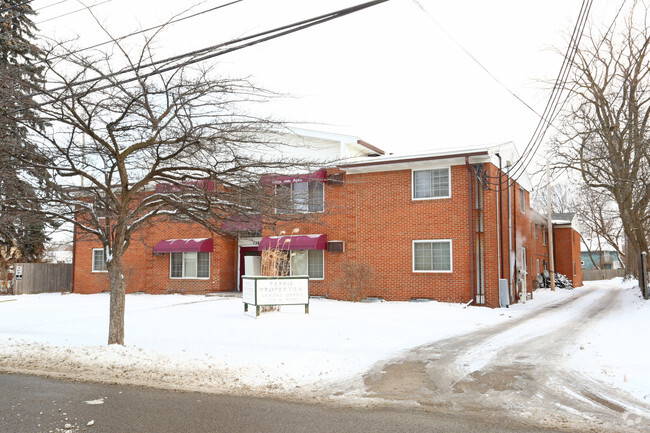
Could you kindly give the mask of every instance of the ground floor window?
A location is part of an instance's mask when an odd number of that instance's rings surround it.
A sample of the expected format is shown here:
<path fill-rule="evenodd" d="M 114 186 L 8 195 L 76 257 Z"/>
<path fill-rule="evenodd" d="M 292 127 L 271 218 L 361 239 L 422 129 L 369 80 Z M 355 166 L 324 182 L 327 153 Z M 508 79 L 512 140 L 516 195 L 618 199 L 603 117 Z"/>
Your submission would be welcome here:
<path fill-rule="evenodd" d="M 170 278 L 209 278 L 210 270 L 210 253 L 206 252 L 178 252 L 170 254 Z"/>
<path fill-rule="evenodd" d="M 295 250 L 291 252 L 291 275 L 307 275 L 313 279 L 324 279 L 324 250 Z"/>
<path fill-rule="evenodd" d="M 452 272 L 452 244 L 451 240 L 418 240 L 413 242 L 413 270 L 416 272 Z"/>
<path fill-rule="evenodd" d="M 92 272 L 106 272 L 107 270 L 105 256 L 105 249 L 93 249 L 92 264 Z"/>

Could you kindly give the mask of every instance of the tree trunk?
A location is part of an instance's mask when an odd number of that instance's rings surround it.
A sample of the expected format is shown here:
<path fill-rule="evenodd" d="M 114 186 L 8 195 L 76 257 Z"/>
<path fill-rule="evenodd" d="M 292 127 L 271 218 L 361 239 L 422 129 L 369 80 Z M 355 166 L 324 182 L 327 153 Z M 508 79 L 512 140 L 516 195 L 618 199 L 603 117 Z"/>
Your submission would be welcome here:
<path fill-rule="evenodd" d="M 126 282 L 123 275 L 122 259 L 121 255 L 115 255 L 107 264 L 110 283 L 110 307 L 109 328 L 108 345 L 115 344 L 124 345 L 124 330 L 125 302 Z"/>

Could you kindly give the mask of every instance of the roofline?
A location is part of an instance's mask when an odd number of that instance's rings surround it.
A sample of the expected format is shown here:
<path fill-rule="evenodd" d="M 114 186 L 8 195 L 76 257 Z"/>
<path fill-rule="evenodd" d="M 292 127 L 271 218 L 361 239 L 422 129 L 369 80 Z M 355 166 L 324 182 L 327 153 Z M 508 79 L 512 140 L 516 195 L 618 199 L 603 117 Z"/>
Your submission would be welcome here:
<path fill-rule="evenodd" d="M 400 163 L 406 163 L 423 161 L 445 159 L 449 159 L 463 157 L 484 156 L 488 156 L 489 152 L 486 150 L 481 151 L 450 154 L 435 155 L 406 158 L 402 157 L 388 160 L 368 161 L 344 164 L 340 165 L 341 168 L 358 167 L 382 165 L 386 165 Z"/>

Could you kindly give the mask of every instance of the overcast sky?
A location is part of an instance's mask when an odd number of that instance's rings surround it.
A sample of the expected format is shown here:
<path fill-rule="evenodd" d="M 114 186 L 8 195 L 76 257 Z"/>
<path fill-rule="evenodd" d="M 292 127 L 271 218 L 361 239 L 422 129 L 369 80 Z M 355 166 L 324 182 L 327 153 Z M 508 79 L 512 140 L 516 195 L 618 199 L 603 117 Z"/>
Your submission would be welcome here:
<path fill-rule="evenodd" d="M 291 94 L 294 98 L 271 104 L 266 109 L 289 121 L 318 123 L 311 128 L 357 136 L 388 151 L 407 152 L 514 141 L 522 151 L 535 128 L 538 118 L 487 74 L 411 0 L 392 0 L 369 9 L 269 42 L 220 57 L 218 68 L 228 75 L 250 75 L 255 82 L 268 89 Z M 577 0 L 418 0 L 428 13 L 505 85 L 541 113 L 549 93 L 543 81 L 553 79 L 559 70 L 562 59 L 552 48 L 566 49 L 566 37 L 577 17 L 582 2 Z M 207 46 L 357 4 L 363 0 L 300 1 L 296 0 L 245 0 L 240 3 L 170 26 L 158 42 L 160 57 Z M 194 11 L 205 10 L 228 1 L 111 0 L 92 9 L 98 18 L 117 36 L 161 23 L 195 4 Z M 78 35 L 77 45 L 82 47 L 107 39 L 87 11 L 39 24 L 42 34 L 60 39 Z M 40 22 L 80 8 L 78 1 L 35 0 L 31 5 L 41 13 L 34 21 Z M 595 23 L 610 23 L 622 1 L 604 0 L 593 6 L 591 17 Z M 141 42 L 141 37 L 132 39 L 132 43 Z"/>

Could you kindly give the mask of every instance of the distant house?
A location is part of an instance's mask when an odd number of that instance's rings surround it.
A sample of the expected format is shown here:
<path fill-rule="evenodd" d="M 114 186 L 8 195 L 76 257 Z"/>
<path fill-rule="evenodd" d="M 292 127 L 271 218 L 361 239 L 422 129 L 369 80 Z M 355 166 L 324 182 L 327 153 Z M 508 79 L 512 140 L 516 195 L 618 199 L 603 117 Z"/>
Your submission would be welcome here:
<path fill-rule="evenodd" d="M 231 235 L 212 234 L 198 224 L 188 221 L 164 219 L 143 229 L 137 240 L 133 239 L 124 259 L 128 292 L 166 293 L 177 292 L 197 294 L 241 289 L 241 276 L 259 273 L 259 258 L 263 250 L 278 247 L 287 250 L 286 264 L 293 274 L 310 276 L 310 294 L 346 300 L 344 285 L 346 263 L 359 263 L 372 270 L 372 280 L 365 295 L 396 301 L 424 298 L 447 302 L 472 302 L 476 305 L 499 306 L 499 279 L 506 279 L 511 302 L 515 302 L 524 294 L 531 296 L 536 276 L 548 266 L 549 246 L 546 218 L 529 207 L 530 182 L 525 173 L 514 181 L 508 177 L 507 167 L 520 158 L 513 143 L 429 151 L 414 155 L 387 155 L 381 150 L 355 137 L 304 130 L 289 140 L 304 144 L 305 156 L 317 150 L 339 160 L 339 164 L 309 173 L 288 173 L 284 176 L 261 176 L 270 193 L 290 198 L 294 214 L 309 214 L 309 219 L 275 224 L 269 216 L 255 215 L 245 221 L 226 221 L 222 229 Z M 104 252 L 97 240 L 76 235 L 74 246 L 74 292 L 97 293 L 109 288 Z M 556 269 L 572 279 L 575 287 L 582 284 L 578 227 L 574 220 L 554 219 L 557 228 L 554 232 Z M 297 235 L 280 239 L 276 236 L 283 230 L 290 234 L 294 228 L 300 229 Z"/>
<path fill-rule="evenodd" d="M 582 268 L 587 270 L 596 269 L 620 269 L 623 267 L 617 251 L 581 251 Z"/>

